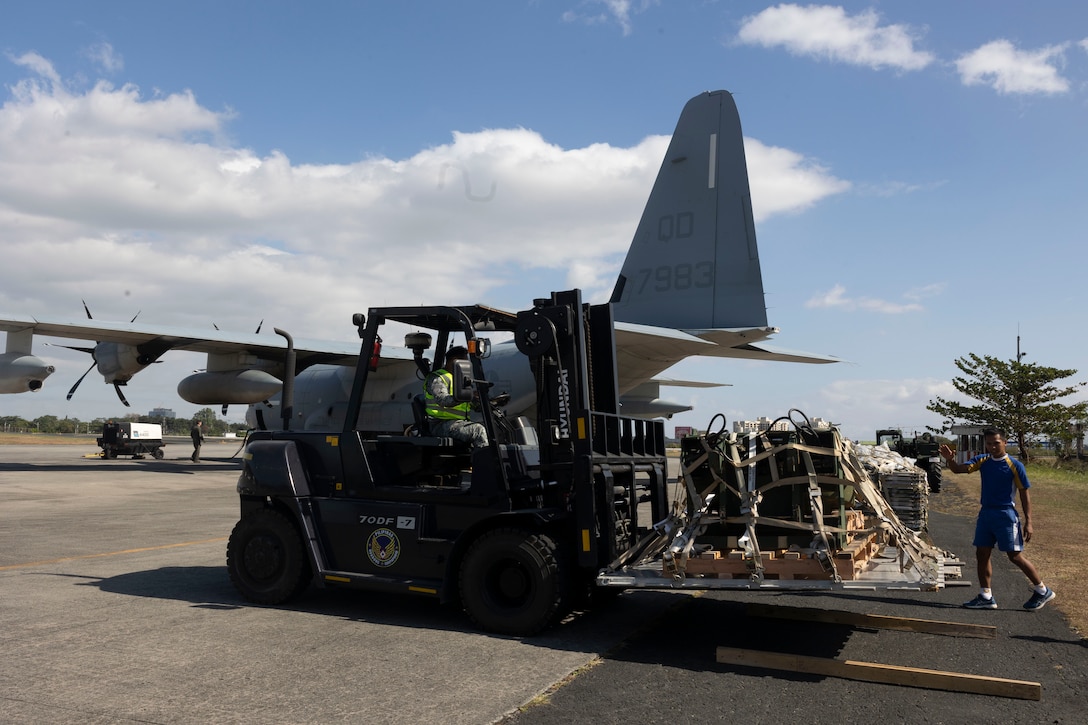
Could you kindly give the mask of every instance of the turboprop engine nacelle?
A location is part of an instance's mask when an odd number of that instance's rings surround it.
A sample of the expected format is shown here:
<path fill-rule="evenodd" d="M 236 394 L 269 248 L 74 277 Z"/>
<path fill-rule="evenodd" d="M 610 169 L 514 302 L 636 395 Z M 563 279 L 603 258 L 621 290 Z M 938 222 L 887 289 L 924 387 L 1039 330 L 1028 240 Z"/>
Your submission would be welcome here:
<path fill-rule="evenodd" d="M 198 405 L 243 404 L 257 403 L 265 400 L 281 391 L 282 381 L 270 374 L 260 370 L 250 369 L 248 370 L 198 373 L 184 378 L 179 384 L 177 390 L 180 397 L 188 402 Z"/>
<path fill-rule="evenodd" d="M 33 355 L 19 352 L 8 352 L 0 355 L 0 393 L 21 393 L 29 391 L 34 392 L 41 388 L 45 379 L 54 372 L 55 368 Z"/>
<path fill-rule="evenodd" d="M 125 384 L 136 374 L 152 363 L 154 359 L 142 354 L 136 346 L 121 343 L 101 342 L 95 346 L 93 354 L 97 369 L 107 383 Z"/>

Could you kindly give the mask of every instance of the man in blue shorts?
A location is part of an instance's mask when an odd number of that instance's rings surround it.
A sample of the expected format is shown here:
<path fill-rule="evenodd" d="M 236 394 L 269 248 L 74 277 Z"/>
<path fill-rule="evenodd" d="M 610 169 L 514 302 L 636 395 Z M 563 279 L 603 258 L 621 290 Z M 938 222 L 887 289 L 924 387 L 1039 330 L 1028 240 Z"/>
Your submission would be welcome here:
<path fill-rule="evenodd" d="M 997 609 L 997 604 L 991 592 L 992 569 L 991 556 L 995 544 L 1026 575 L 1034 587 L 1034 592 L 1022 608 L 1032 611 L 1040 609 L 1056 597 L 1055 593 L 1044 585 L 1036 569 L 1022 553 L 1023 545 L 1032 538 L 1031 509 L 1029 491 L 1030 485 L 1025 468 L 1021 462 L 1010 457 L 1006 451 L 1006 436 L 1003 430 L 988 428 L 983 431 L 986 453 L 974 457 L 965 464 L 956 463 L 953 450 L 947 445 L 940 446 L 940 453 L 946 460 L 949 469 L 955 473 L 981 472 L 981 507 L 977 521 L 973 544 L 976 548 L 978 578 L 981 589 L 979 595 L 962 606 L 972 609 Z M 1023 529 L 1016 510 L 1013 495 L 1018 492 L 1023 513 Z"/>

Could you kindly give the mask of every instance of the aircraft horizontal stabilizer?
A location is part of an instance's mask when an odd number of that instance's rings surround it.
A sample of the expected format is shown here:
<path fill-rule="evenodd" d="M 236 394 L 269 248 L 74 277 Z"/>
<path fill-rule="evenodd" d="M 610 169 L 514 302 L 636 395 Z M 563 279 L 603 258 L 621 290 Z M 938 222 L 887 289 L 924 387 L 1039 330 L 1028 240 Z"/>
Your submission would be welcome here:
<path fill-rule="evenodd" d="M 821 363 L 839 362 L 838 358 L 826 355 L 788 350 L 767 345 L 763 341 L 778 330 L 772 327 L 740 328 L 688 331 L 616 322 L 616 342 L 621 394 L 626 393 L 636 385 L 653 378 L 671 366 L 691 356 L 766 360 L 784 362 Z"/>
<path fill-rule="evenodd" d="M 725 348 L 719 348 L 720 352 L 702 353 L 710 356 L 785 362 L 815 364 L 824 364 L 842 362 L 840 358 L 833 356 L 801 351 L 795 351 L 760 343 L 752 343 Z"/>
<path fill-rule="evenodd" d="M 726 386 L 730 384 L 698 381 L 690 381 L 660 378 L 655 378 L 638 385 L 621 397 L 621 408 L 624 415 L 649 418 L 662 417 L 670 418 L 677 413 L 691 410 L 693 405 L 661 399 L 660 387 L 710 388 Z"/>
<path fill-rule="evenodd" d="M 725 383 L 701 381 L 690 381 L 665 378 L 656 378 L 647 382 L 663 387 L 709 388 L 720 387 L 731 387 L 732 383 Z"/>

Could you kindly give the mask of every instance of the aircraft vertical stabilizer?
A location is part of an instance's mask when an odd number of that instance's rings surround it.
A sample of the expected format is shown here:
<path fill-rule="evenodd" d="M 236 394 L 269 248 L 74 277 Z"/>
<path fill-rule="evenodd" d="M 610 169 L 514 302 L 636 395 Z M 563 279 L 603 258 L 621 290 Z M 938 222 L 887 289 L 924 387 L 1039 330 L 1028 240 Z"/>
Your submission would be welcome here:
<path fill-rule="evenodd" d="M 690 100 L 683 109 L 612 296 L 617 321 L 686 330 L 766 327 L 767 319 L 740 121 L 732 95 L 725 90 L 704 93 Z"/>

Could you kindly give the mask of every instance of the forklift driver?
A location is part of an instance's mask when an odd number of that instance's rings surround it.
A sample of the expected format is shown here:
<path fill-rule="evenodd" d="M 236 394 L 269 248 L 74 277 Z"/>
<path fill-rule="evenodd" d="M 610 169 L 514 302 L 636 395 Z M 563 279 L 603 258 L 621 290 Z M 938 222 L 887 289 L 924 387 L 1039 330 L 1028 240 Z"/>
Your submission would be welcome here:
<path fill-rule="evenodd" d="M 460 345 L 449 349 L 446 355 L 444 367 L 429 374 L 424 382 L 425 402 L 425 409 L 432 435 L 451 438 L 471 444 L 472 448 L 485 447 L 488 443 L 486 428 L 482 424 L 468 420 L 471 406 L 470 402 L 459 402 L 452 396 L 453 386 L 453 377 L 449 370 L 456 360 L 468 359 L 468 350 Z"/>

